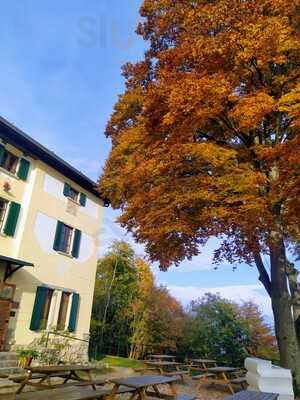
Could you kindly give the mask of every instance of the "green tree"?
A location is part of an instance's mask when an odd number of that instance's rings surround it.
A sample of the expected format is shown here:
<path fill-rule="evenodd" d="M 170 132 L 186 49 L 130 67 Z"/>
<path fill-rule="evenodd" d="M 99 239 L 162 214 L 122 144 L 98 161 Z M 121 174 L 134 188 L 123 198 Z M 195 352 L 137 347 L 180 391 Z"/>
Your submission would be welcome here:
<path fill-rule="evenodd" d="M 251 339 L 247 328 L 239 316 L 239 311 L 237 306 L 233 303 L 217 295 L 208 293 L 201 298 L 191 303 L 190 308 L 190 314 L 191 318 L 188 336 L 188 342 L 194 355 L 205 357 L 210 357 L 220 362 L 224 362 L 234 366 L 242 366 L 247 353 L 247 347 L 251 344 Z"/>
<path fill-rule="evenodd" d="M 91 327 L 92 347 L 91 351 L 93 356 L 104 353 L 123 355 L 127 355 L 129 344 L 129 338 L 131 334 L 131 327 L 133 315 L 133 300 L 138 292 L 138 277 L 134 259 L 134 250 L 125 242 L 116 240 L 113 244 L 107 254 L 99 260 L 97 270 Z"/>

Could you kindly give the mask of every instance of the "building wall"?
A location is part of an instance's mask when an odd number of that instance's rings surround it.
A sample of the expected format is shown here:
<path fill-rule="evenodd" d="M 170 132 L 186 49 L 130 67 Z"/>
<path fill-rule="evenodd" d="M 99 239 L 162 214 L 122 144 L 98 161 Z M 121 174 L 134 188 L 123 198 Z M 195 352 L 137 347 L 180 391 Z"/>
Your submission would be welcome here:
<path fill-rule="evenodd" d="M 103 209 L 101 200 L 83 189 L 40 161 L 27 158 L 31 164 L 29 175 L 26 183 L 0 169 L 0 197 L 22 204 L 16 232 L 14 238 L 0 235 L 0 254 L 11 257 L 32 262 L 34 267 L 24 267 L 8 279 L 7 283 L 13 283 L 17 286 L 15 301 L 21 302 L 15 316 L 10 321 L 11 341 L 18 345 L 27 345 L 41 334 L 38 332 L 34 332 L 29 329 L 37 287 L 47 285 L 58 290 L 55 294 L 57 300 L 56 309 L 54 299 L 50 313 L 53 319 L 57 318 L 59 299 L 61 289 L 67 289 L 79 293 L 80 301 L 77 325 L 74 335 L 79 338 L 83 338 L 89 331 L 93 295 L 97 260 L 97 254 Z M 53 248 L 56 226 L 58 220 L 82 231 L 82 235 L 79 258 L 75 259 L 70 256 L 56 252 Z M 85 193 L 87 200 L 86 206 L 82 207 L 63 196 L 63 189 L 65 181 L 79 192 Z M 8 180 L 12 189 L 8 192 L 4 191 L 3 184 Z M 21 156 L 19 151 L 6 144 L 6 148 L 15 154 Z"/>

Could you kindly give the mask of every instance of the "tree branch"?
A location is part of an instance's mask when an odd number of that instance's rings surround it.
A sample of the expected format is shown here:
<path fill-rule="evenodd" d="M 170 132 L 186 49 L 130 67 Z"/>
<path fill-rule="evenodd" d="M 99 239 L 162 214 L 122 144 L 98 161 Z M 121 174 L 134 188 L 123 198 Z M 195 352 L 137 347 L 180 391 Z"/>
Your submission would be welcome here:
<path fill-rule="evenodd" d="M 255 263 L 260 274 L 259 279 L 264 286 L 266 290 L 270 297 L 271 297 L 272 294 L 271 281 L 267 271 L 265 267 L 260 254 L 259 253 L 255 253 L 254 256 Z"/>

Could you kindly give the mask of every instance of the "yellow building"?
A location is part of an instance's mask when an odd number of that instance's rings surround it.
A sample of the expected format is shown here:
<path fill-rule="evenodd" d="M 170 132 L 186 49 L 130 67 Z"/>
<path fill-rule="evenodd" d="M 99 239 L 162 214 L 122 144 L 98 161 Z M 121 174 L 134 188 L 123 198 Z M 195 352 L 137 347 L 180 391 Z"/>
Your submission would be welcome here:
<path fill-rule="evenodd" d="M 100 199 L 95 189 L 95 183 L 63 160 L 5 120 L 0 117 L 0 351 L 5 351 L 19 345 L 27 346 L 47 330 L 68 331 L 77 338 L 87 339 L 89 332 L 97 260 L 99 234 L 103 210 L 106 202 Z"/>

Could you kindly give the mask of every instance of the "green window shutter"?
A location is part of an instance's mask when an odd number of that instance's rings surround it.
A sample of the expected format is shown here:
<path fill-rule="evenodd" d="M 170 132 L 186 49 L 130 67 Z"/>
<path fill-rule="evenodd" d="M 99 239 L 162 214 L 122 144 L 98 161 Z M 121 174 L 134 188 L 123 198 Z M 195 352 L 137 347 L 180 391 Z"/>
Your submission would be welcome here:
<path fill-rule="evenodd" d="M 69 196 L 70 188 L 69 184 L 65 183 L 64 185 L 64 189 L 63 192 L 64 196 L 68 197 Z"/>
<path fill-rule="evenodd" d="M 72 303 L 71 307 L 69 323 L 68 327 L 68 331 L 70 332 L 74 332 L 76 328 L 77 318 L 78 314 L 79 302 L 79 294 L 75 293 L 73 293 L 72 298 Z"/>
<path fill-rule="evenodd" d="M 0 164 L 2 163 L 5 153 L 5 149 L 4 145 L 0 144 Z"/>
<path fill-rule="evenodd" d="M 29 161 L 25 159 L 22 158 L 20 161 L 18 170 L 17 175 L 20 179 L 26 181 L 28 176 L 30 165 Z"/>
<path fill-rule="evenodd" d="M 86 205 L 86 201 L 87 199 L 85 194 L 84 193 L 80 193 L 80 197 L 79 202 L 81 206 L 85 207 Z"/>
<path fill-rule="evenodd" d="M 48 289 L 45 287 L 37 287 L 36 295 L 32 315 L 30 326 L 31 330 L 35 331 L 39 330 L 40 326 L 41 319 L 42 313 L 46 298 Z"/>
<path fill-rule="evenodd" d="M 9 208 L 8 214 L 6 222 L 4 229 L 4 233 L 8 236 L 14 237 L 15 233 L 17 224 L 20 212 L 21 206 L 20 204 L 13 202 L 11 202 Z"/>
<path fill-rule="evenodd" d="M 60 244 L 61 238 L 63 227 L 63 223 L 60 221 L 58 221 L 57 224 L 55 236 L 53 247 L 54 250 L 59 251 L 60 249 Z"/>
<path fill-rule="evenodd" d="M 82 235 L 81 231 L 76 229 L 74 233 L 73 246 L 72 251 L 72 255 L 74 258 L 78 258 L 79 256 L 79 252 L 80 248 L 81 238 Z"/>

